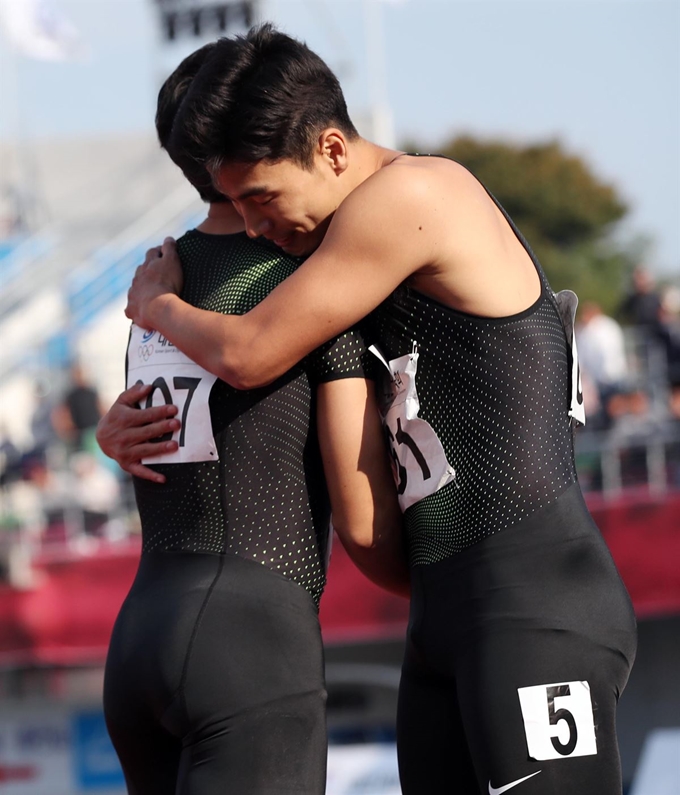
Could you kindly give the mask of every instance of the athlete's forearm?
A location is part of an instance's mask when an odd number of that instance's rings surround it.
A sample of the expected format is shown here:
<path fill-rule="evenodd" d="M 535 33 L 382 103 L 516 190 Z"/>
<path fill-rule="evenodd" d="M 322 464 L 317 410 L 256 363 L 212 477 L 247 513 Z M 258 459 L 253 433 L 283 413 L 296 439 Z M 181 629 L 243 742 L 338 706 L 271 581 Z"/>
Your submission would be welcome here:
<path fill-rule="evenodd" d="M 344 222 L 342 206 L 336 213 L 324 241 L 308 259 L 256 306 L 244 315 L 224 316 L 191 307 L 179 299 L 181 265 L 173 245 L 166 240 L 162 248 L 162 256 L 150 257 L 137 271 L 128 294 L 127 315 L 143 328 L 155 328 L 172 340 L 185 354 L 211 372 L 238 388 L 250 388 L 270 383 L 319 346 L 354 325 L 378 306 L 402 282 L 427 260 L 427 253 L 417 237 L 418 245 L 398 243 L 391 231 L 393 217 L 390 213 L 371 214 L 361 202 Z"/>
<path fill-rule="evenodd" d="M 173 294 L 165 294 L 149 304 L 147 312 L 150 324 L 189 357 L 207 370 L 238 389 L 248 389 L 268 384 L 280 374 L 271 368 L 263 338 L 252 332 L 252 326 L 247 315 L 227 315 L 196 308 Z"/>
<path fill-rule="evenodd" d="M 363 379 L 347 378 L 320 385 L 317 394 L 317 421 L 320 445 L 331 504 L 333 525 L 340 540 L 355 564 L 368 578 L 381 587 L 404 596 L 409 594 L 409 574 L 402 539 L 402 516 L 388 459 L 373 384 Z"/>
<path fill-rule="evenodd" d="M 378 586 L 390 592 L 403 597 L 408 598 L 410 594 L 410 576 L 403 544 L 401 530 L 401 522 L 388 535 L 372 539 L 370 544 L 357 543 L 354 534 L 339 530 L 338 536 L 352 561 L 366 577 Z"/>

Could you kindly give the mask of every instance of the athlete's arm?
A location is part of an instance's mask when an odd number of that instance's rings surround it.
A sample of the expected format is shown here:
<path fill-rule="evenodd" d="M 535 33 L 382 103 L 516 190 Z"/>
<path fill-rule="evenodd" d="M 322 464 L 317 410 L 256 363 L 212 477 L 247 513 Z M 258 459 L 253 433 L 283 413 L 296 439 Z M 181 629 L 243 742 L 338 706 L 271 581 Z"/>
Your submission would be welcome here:
<path fill-rule="evenodd" d="M 142 327 L 158 329 L 192 359 L 236 388 L 250 388 L 269 383 L 314 349 L 367 315 L 411 274 L 435 258 L 438 237 L 431 228 L 442 222 L 445 214 L 435 210 L 443 200 L 428 181 L 428 174 L 410 182 L 407 190 L 399 180 L 399 174 L 385 168 L 354 190 L 337 210 L 322 245 L 307 261 L 249 313 L 241 316 L 225 316 L 191 307 L 176 295 L 172 285 L 179 266 L 172 244 L 165 241 L 161 257 L 141 265 L 128 295 L 126 314 Z"/>
<path fill-rule="evenodd" d="M 151 385 L 136 385 L 122 392 L 107 413 L 102 417 L 97 426 L 96 437 L 100 447 L 105 454 L 116 461 L 122 469 L 138 477 L 160 483 L 165 483 L 165 476 L 141 464 L 142 459 L 162 453 L 174 452 L 178 446 L 174 440 L 166 442 L 153 441 L 167 432 L 179 429 L 180 423 L 176 416 L 178 407 L 171 405 L 163 405 L 142 409 L 138 407 L 139 402 L 148 396 L 152 389 Z"/>
<path fill-rule="evenodd" d="M 375 584 L 401 596 L 409 596 L 409 574 L 403 545 L 402 518 L 376 403 L 373 383 L 360 378 L 347 378 L 320 384 L 318 388 L 318 427 L 320 444 L 331 503 L 333 526 L 353 562 Z"/>

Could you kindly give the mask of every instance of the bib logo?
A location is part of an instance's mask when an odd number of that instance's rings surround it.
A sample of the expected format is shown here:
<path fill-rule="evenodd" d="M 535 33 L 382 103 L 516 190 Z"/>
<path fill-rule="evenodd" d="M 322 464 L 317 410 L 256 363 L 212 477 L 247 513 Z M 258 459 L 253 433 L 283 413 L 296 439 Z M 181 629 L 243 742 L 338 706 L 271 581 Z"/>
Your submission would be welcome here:
<path fill-rule="evenodd" d="M 159 333 L 155 348 L 154 344 L 149 342 L 157 332 L 152 330 L 144 333 L 141 338 L 141 342 L 138 348 L 138 355 L 140 359 L 146 363 L 153 356 L 154 352 L 159 353 L 172 353 L 178 351 L 173 343 L 161 334 Z"/>
<path fill-rule="evenodd" d="M 145 363 L 153 354 L 154 350 L 154 346 L 151 344 L 143 344 L 139 346 L 138 351 L 139 358 L 141 358 Z"/>

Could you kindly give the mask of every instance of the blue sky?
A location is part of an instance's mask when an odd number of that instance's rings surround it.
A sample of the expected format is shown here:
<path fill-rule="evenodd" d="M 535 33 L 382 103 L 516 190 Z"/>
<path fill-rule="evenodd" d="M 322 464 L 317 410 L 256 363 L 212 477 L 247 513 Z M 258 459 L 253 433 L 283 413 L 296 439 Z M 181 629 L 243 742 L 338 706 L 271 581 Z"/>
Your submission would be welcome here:
<path fill-rule="evenodd" d="M 680 273 L 680 3 L 673 0 L 394 0 L 380 3 L 386 58 L 386 87 L 398 141 L 417 140 L 432 151 L 450 136 L 464 132 L 525 142 L 559 138 L 569 150 L 584 157 L 601 177 L 617 186 L 632 209 L 619 234 L 626 238 L 645 233 L 655 240 L 648 262 L 658 274 Z M 22 59 L 17 66 L 25 130 L 36 136 L 74 136 L 151 129 L 156 91 L 162 78 L 200 41 L 193 40 L 167 48 L 160 44 L 153 0 L 57 0 L 59 6 L 79 28 L 92 51 L 87 63 L 53 64 Z M 264 13 L 288 32 L 304 39 L 335 68 L 346 90 L 350 111 L 360 116 L 369 105 L 363 0 L 267 0 Z M 0 51 L 0 121 L 0 137 L 6 140 L 14 129 L 8 106 L 10 68 L 5 43 Z"/>

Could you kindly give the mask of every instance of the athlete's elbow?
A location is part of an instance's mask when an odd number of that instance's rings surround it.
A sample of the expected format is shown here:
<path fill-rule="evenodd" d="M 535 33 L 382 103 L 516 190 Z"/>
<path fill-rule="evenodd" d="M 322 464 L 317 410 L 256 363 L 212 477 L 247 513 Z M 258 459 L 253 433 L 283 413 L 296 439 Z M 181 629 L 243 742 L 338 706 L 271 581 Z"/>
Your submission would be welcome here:
<path fill-rule="evenodd" d="M 258 362 L 254 357 L 241 354 L 232 353 L 221 357 L 214 372 L 221 379 L 237 390 L 249 390 L 267 385 L 274 380 Z"/>
<path fill-rule="evenodd" d="M 361 554 L 379 554 L 385 544 L 386 540 L 376 529 L 374 525 L 368 523 L 366 524 L 358 523 L 356 524 L 348 524 L 342 531 L 338 531 L 339 535 L 343 536 L 347 544 Z"/>

